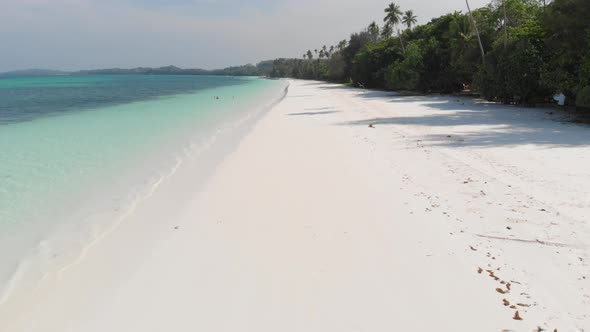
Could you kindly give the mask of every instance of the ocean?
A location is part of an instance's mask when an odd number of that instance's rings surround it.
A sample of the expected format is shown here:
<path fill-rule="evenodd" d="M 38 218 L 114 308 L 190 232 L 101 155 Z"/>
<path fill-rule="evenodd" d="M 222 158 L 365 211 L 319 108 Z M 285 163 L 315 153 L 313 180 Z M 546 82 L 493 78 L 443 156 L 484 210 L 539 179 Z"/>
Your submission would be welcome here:
<path fill-rule="evenodd" d="M 287 82 L 253 78 L 194 76 L 104 75 L 87 77 L 82 75 L 0 79 L 0 304 L 10 296 L 12 290 L 25 280 L 31 281 L 42 277 L 45 270 L 56 264 L 67 264 L 67 257 L 73 260 L 82 248 L 133 211 L 133 207 L 176 171 L 186 159 L 198 160 L 203 151 L 213 148 L 217 136 L 236 129 L 247 119 L 268 109 L 283 97 Z"/>

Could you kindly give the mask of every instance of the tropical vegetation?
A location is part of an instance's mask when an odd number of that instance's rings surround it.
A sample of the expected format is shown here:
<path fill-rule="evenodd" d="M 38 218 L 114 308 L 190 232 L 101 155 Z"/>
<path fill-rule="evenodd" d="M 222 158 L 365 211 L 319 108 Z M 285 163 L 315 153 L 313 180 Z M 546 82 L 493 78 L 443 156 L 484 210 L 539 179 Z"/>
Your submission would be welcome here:
<path fill-rule="evenodd" d="M 417 16 L 410 8 L 404 11 L 395 3 L 389 4 L 384 11 L 383 27 L 372 21 L 364 30 L 351 34 L 349 39 L 340 41 L 335 45 L 305 52 L 301 59 L 278 59 L 273 62 L 270 76 L 332 81 L 370 88 L 449 93 L 464 91 L 476 92 L 488 99 L 508 103 L 533 104 L 551 101 L 554 94 L 563 93 L 569 103 L 590 109 L 590 0 L 493 0 L 488 6 L 472 10 L 466 0 L 466 12 L 454 12 L 433 19 L 422 25 L 417 25 Z"/>

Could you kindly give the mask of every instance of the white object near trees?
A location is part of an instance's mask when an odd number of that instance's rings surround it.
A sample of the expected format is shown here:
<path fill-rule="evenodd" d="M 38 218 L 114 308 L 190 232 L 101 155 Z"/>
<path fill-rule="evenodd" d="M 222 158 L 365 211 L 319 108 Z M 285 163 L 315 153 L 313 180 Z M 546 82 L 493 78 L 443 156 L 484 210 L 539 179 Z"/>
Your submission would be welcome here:
<path fill-rule="evenodd" d="M 560 106 L 564 106 L 566 98 L 564 94 L 560 92 L 560 93 L 555 95 L 553 98 L 557 103 Z"/>

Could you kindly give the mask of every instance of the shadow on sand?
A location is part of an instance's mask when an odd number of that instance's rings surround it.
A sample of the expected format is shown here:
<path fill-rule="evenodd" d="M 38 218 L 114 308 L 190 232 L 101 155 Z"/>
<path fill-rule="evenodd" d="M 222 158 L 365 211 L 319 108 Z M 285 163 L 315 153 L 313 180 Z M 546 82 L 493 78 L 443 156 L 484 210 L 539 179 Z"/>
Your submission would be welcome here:
<path fill-rule="evenodd" d="M 375 126 L 402 125 L 415 125 L 433 128 L 435 134 L 425 135 L 422 140 L 433 145 L 456 147 L 463 146 L 485 147 L 526 145 L 530 144 L 551 147 L 570 147 L 590 145 L 590 126 L 565 122 L 565 115 L 561 111 L 503 105 L 465 97 L 435 95 L 431 96 L 400 96 L 393 92 L 366 90 L 334 85 L 321 87 L 321 89 L 337 89 L 358 92 L 357 96 L 368 100 L 383 101 L 392 104 L 391 109 L 392 116 L 381 117 L 345 123 L 341 125 Z M 403 111 L 406 105 L 413 110 Z M 416 104 L 421 106 L 416 110 Z"/>
<path fill-rule="evenodd" d="M 304 115 L 308 116 L 319 115 L 323 115 L 337 113 L 340 111 L 320 111 L 316 112 L 310 112 L 292 113 L 287 114 L 290 116 L 302 116 Z"/>

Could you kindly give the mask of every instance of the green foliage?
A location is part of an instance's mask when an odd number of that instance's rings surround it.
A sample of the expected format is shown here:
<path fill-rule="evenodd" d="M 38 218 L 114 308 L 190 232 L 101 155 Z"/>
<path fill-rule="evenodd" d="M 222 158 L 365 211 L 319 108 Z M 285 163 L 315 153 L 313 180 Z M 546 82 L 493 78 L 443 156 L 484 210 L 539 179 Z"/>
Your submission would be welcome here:
<path fill-rule="evenodd" d="M 370 42 L 371 38 L 369 33 L 365 31 L 361 32 L 352 34 L 348 43 L 348 46 L 342 50 L 342 54 L 345 66 L 343 70 L 347 77 L 351 77 L 353 69 L 353 62 L 358 52 L 362 49 Z"/>
<path fill-rule="evenodd" d="M 343 56 L 339 51 L 330 57 L 327 62 L 327 76 L 328 80 L 336 82 L 342 82 L 346 79 L 345 70 L 344 72 L 345 64 Z"/>
<path fill-rule="evenodd" d="M 586 86 L 590 86 L 590 52 L 588 52 L 588 53 L 584 58 L 580 66 L 579 73 L 580 71 L 579 77 L 579 81 L 578 85 L 579 87 Z"/>
<path fill-rule="evenodd" d="M 378 88 L 385 86 L 385 72 L 389 64 L 402 57 L 399 53 L 399 49 L 394 46 L 398 43 L 391 39 L 373 43 L 369 43 L 357 53 L 353 61 L 353 69 L 351 76 L 353 83 L 362 85 L 368 88 Z"/>
<path fill-rule="evenodd" d="M 587 79 L 587 72 L 585 73 L 588 54 L 590 53 L 590 0 L 554 0 L 542 16 L 542 23 L 547 35 L 546 43 L 549 53 L 549 71 L 546 77 L 556 91 L 561 91 L 570 98 L 574 98 L 576 93 Z"/>
<path fill-rule="evenodd" d="M 449 93 L 461 91 L 465 85 L 471 85 L 471 90 L 479 92 L 488 99 L 506 102 L 531 104 L 550 99 L 554 93 L 562 92 L 571 100 L 575 100 L 577 93 L 581 102 L 586 103 L 586 89 L 590 84 L 590 0 L 555 0 L 545 6 L 542 0 L 492 0 L 489 5 L 472 11 L 472 18 L 464 13 L 456 12 L 433 19 L 426 24 L 414 27 L 416 17 L 411 10 L 402 11 L 400 7 L 393 3 L 389 4 L 384 12 L 385 27 L 380 28 L 374 21 L 363 31 L 351 35 L 348 42 L 344 41 L 329 49 L 322 47 L 319 53 L 308 51 L 304 56 L 304 60 L 283 60 L 275 62 L 272 74 L 281 77 L 290 77 L 347 82 L 371 88 L 399 89 Z M 402 31 L 399 35 L 395 33 L 403 22 Z M 481 41 L 481 49 L 478 40 L 478 34 Z"/>
<path fill-rule="evenodd" d="M 402 60 L 398 60 L 388 67 L 385 75 L 386 87 L 395 90 L 414 90 L 417 88 L 420 81 L 420 76 L 423 70 L 422 64 L 423 62 L 421 48 L 416 42 L 411 42 L 406 48 L 406 52 Z"/>
<path fill-rule="evenodd" d="M 384 18 L 384 23 L 385 21 L 388 25 L 395 26 L 401 22 L 402 12 L 400 8 L 397 4 L 393 3 L 390 3 L 387 8 L 383 11 L 387 14 Z"/>
<path fill-rule="evenodd" d="M 551 95 L 552 90 L 543 80 L 546 66 L 544 38 L 544 32 L 539 20 L 532 13 L 539 13 L 537 4 L 533 3 L 528 7 L 522 3 L 518 3 L 519 15 L 515 15 L 521 20 L 521 24 L 508 29 L 508 40 L 503 35 L 499 35 L 486 56 L 486 65 L 481 69 L 476 77 L 476 85 L 481 93 L 488 99 L 501 101 L 507 103 L 515 102 L 519 103 L 532 104 L 538 101 L 542 101 Z M 514 7 L 515 1 L 507 1 L 507 7 Z"/>
<path fill-rule="evenodd" d="M 402 18 L 402 22 L 407 28 L 411 30 L 411 29 L 417 22 L 417 16 L 415 15 L 414 14 L 412 10 L 407 10 L 404 14 Z"/>
<path fill-rule="evenodd" d="M 479 74 L 478 79 L 480 90 L 488 100 L 498 100 L 506 103 L 517 102 L 531 104 L 537 101 L 542 100 L 551 95 L 551 91 L 542 84 L 541 76 L 544 65 L 541 50 L 532 43 L 525 40 L 521 40 L 509 43 L 506 50 L 502 48 L 493 50 L 488 56 L 486 65 Z"/>
<path fill-rule="evenodd" d="M 370 40 L 373 41 L 373 42 L 378 40 L 380 35 L 380 28 L 377 24 L 377 23 L 373 21 L 368 27 L 367 30 L 368 34 L 369 32 Z"/>
<path fill-rule="evenodd" d="M 414 43 L 420 48 L 422 57 L 422 72 L 416 89 L 423 91 L 455 92 L 460 90 L 464 84 L 469 84 L 473 79 L 473 75 L 480 61 L 479 50 L 473 29 L 470 20 L 466 15 L 457 12 L 434 19 L 426 25 L 416 27 L 413 31 L 405 34 L 405 39 L 410 40 L 409 44 Z"/>
<path fill-rule="evenodd" d="M 576 102 L 576 106 L 582 108 L 590 109 L 590 86 L 585 86 L 578 92 Z"/>

